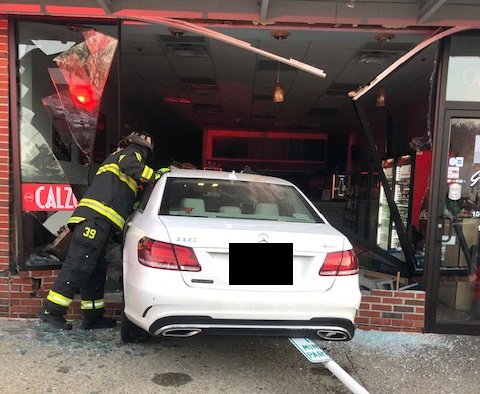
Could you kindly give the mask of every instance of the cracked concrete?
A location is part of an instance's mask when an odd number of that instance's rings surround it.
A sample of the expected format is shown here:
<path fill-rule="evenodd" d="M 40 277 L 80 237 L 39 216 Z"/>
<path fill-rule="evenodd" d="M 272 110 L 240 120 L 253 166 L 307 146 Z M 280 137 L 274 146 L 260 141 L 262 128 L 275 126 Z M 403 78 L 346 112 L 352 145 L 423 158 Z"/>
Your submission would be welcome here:
<path fill-rule="evenodd" d="M 194 337 L 185 339 L 173 338 L 155 340 L 145 344 L 123 344 L 120 339 L 119 328 L 106 330 L 85 332 L 79 328 L 79 322 L 75 322 L 73 331 L 67 332 L 56 332 L 36 320 L 14 320 L 0 319 L 0 370 L 1 376 L 0 393 L 82 393 L 89 394 L 120 393 L 343 393 L 350 392 L 321 364 L 311 364 L 284 338 L 238 337 Z M 480 359 L 480 337 L 448 335 L 393 333 L 358 330 L 352 342 L 338 343 L 317 342 L 336 362 L 372 393 L 480 393 L 479 363 Z"/>

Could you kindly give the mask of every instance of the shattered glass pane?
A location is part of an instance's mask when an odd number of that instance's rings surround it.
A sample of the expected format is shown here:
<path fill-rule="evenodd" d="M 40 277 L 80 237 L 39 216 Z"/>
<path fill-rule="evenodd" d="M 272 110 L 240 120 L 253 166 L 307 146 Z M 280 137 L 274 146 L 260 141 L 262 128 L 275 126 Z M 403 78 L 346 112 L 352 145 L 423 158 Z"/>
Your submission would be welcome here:
<path fill-rule="evenodd" d="M 100 104 L 106 80 L 108 76 L 117 45 L 117 40 L 109 36 L 94 30 L 90 30 L 83 33 L 85 41 L 70 48 L 54 58 L 59 69 L 52 68 L 48 69 L 52 81 L 63 106 L 63 117 L 73 137 L 74 141 L 88 161 L 91 155 L 95 140 L 96 125 L 99 113 Z M 48 97 L 42 101 L 46 107 L 52 105 L 52 97 Z M 50 111 L 59 113 L 58 109 Z"/>
<path fill-rule="evenodd" d="M 113 61 L 118 41 L 112 35 L 116 34 L 116 27 L 111 25 L 86 27 L 19 21 L 17 33 L 17 67 L 19 104 L 18 108 L 22 193 L 23 227 L 22 248 L 26 267 L 58 264 L 59 260 L 52 254 L 51 246 L 65 228 L 73 208 L 86 191 L 92 176 L 97 170 L 96 164 L 88 162 L 91 156 L 103 156 L 109 149 L 105 141 L 102 150 L 93 152 L 97 127 L 105 136 L 108 120 L 116 118 L 116 105 L 110 105 L 100 113 L 102 98 Z M 116 90 L 107 86 L 107 97 L 114 97 Z M 110 120 L 111 129 L 117 131 L 115 122 Z M 101 125 L 97 124 L 99 116 L 103 120 Z"/>
<path fill-rule="evenodd" d="M 35 45 L 47 55 L 51 55 L 66 51 L 74 45 L 75 45 L 75 41 L 60 42 L 60 43 L 56 40 L 31 40 Z"/>
<path fill-rule="evenodd" d="M 37 46 L 36 45 L 20 44 L 18 46 L 18 58 L 19 60 L 23 58 L 23 57 L 31 51 L 37 48 Z"/>
<path fill-rule="evenodd" d="M 19 89 L 20 87 L 20 98 L 22 98 L 23 99 L 27 93 L 28 93 L 30 89 L 25 85 L 24 84 L 20 84 Z"/>

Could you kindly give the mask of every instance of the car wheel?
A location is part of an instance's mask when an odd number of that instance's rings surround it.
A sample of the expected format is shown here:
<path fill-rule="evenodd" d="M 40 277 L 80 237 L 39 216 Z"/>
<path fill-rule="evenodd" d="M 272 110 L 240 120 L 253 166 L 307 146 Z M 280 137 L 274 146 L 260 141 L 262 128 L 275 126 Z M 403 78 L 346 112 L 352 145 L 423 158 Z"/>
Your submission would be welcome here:
<path fill-rule="evenodd" d="M 149 341 L 151 337 L 150 334 L 145 331 L 130 321 L 126 316 L 124 312 L 122 312 L 121 325 L 121 338 L 123 342 L 128 343 L 140 343 Z"/>

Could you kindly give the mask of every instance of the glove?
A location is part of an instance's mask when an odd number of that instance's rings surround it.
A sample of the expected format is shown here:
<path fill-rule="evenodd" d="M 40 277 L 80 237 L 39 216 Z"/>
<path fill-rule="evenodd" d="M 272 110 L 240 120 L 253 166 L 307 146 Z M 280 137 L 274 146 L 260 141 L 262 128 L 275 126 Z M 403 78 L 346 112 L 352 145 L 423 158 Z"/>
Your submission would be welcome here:
<path fill-rule="evenodd" d="M 168 172 L 170 172 L 170 168 L 166 167 L 165 167 L 157 170 L 155 176 L 155 180 L 157 180 L 164 174 Z"/>

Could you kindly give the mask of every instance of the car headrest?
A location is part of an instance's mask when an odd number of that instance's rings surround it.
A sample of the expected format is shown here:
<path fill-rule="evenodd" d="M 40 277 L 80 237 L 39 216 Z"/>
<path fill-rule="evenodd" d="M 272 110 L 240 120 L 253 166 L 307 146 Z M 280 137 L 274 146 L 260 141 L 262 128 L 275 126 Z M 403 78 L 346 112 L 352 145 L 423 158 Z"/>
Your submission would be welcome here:
<path fill-rule="evenodd" d="M 219 208 L 219 212 L 222 213 L 233 215 L 239 215 L 241 214 L 241 210 L 240 207 L 234 206 L 222 206 Z"/>
<path fill-rule="evenodd" d="M 272 217 L 279 216 L 279 212 L 278 205 L 274 203 L 257 203 L 255 209 L 255 214 L 265 216 L 270 216 Z"/>
<path fill-rule="evenodd" d="M 205 203 L 203 199 L 191 198 L 183 198 L 180 202 L 180 208 L 185 210 L 190 209 L 192 213 L 203 212 L 205 211 Z"/>

